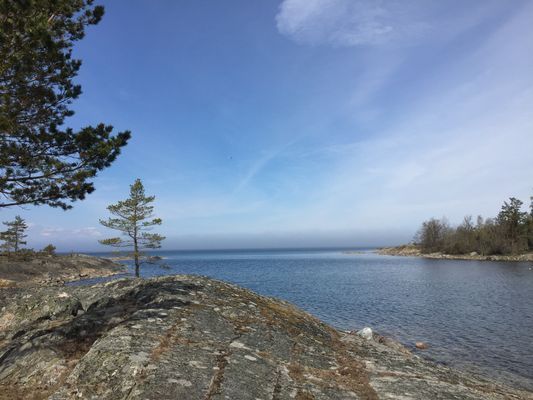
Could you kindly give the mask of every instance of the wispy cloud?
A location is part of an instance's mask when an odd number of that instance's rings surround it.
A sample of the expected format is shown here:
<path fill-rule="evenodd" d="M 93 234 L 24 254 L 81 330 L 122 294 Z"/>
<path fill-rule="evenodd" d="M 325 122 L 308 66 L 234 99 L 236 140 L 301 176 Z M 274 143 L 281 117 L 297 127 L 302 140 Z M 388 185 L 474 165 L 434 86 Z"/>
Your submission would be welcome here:
<path fill-rule="evenodd" d="M 298 140 L 294 139 L 287 142 L 280 146 L 276 147 L 272 150 L 263 152 L 261 156 L 254 160 L 252 164 L 248 169 L 243 177 L 239 182 L 235 188 L 234 193 L 238 192 L 245 188 L 262 169 L 271 161 L 277 157 Z"/>
<path fill-rule="evenodd" d="M 265 165 L 279 154 L 279 149 L 274 151 L 266 152 L 262 156 L 255 160 L 251 166 L 246 172 L 235 188 L 235 192 L 239 192 L 248 185 L 253 178 L 265 167 Z"/>
<path fill-rule="evenodd" d="M 70 229 L 58 227 L 45 227 L 40 230 L 40 236 L 48 238 L 59 238 L 63 239 L 70 238 L 93 238 L 102 236 L 102 233 L 95 227 L 85 227 L 73 229 Z"/>
<path fill-rule="evenodd" d="M 278 14 L 274 21 L 271 12 L 258 16 L 256 8 L 236 7 L 227 14 L 242 21 L 260 17 L 260 23 L 249 25 L 221 19 L 217 8 L 198 9 L 198 16 L 210 15 L 223 32 L 223 39 L 214 41 L 211 34 L 188 37 L 176 30 L 172 50 L 164 40 L 154 40 L 157 50 L 150 54 L 150 66 L 163 66 L 173 73 L 146 74 L 144 66 L 131 69 L 119 63 L 105 70 L 124 79 L 106 80 L 115 89 L 115 106 L 100 107 L 97 99 L 80 109 L 83 118 L 95 116 L 92 107 L 108 114 L 99 115 L 133 130 L 135 136 L 114 165 L 97 177 L 96 192 L 67 212 L 43 207 L 24 210 L 23 217 L 37 224 L 29 230 L 28 240 L 35 249 L 50 243 L 69 251 L 85 242 L 87 248 L 98 248 L 97 239 L 117 233 L 98 226 L 98 220 L 109 215 L 105 207 L 128 196 L 128 186 L 138 175 L 145 183 L 147 194 L 156 194 L 155 212 L 164 222 L 156 231 L 166 236 L 165 247 L 221 247 L 252 246 L 349 244 L 358 237 L 373 238 L 373 245 L 400 233 L 407 241 L 424 218 L 446 214 L 453 223 L 469 212 L 494 215 L 505 198 L 512 195 L 527 200 L 533 187 L 533 120 L 530 113 L 533 108 L 533 2 L 529 0 L 445 0 L 279 0 L 266 5 Z M 18 210 L 5 210 L 4 221 L 18 214 Z M 91 69 L 85 76 L 97 76 L 100 69 Z M 135 40 L 131 51 L 139 53 Z M 198 20 L 184 21 L 194 27 Z M 270 35 L 277 27 L 280 36 Z M 220 54 L 228 56 L 217 63 Z M 131 93 L 119 92 L 125 86 Z"/>
<path fill-rule="evenodd" d="M 477 23 L 484 16 L 494 3 L 490 1 L 471 1 L 466 4 L 446 2 L 447 9 L 462 8 L 463 13 L 457 16 L 450 16 L 439 3 L 421 0 L 283 0 L 276 18 L 278 31 L 299 43 L 315 45 L 326 44 L 336 46 L 359 46 L 378 45 L 390 43 L 397 44 L 412 44 L 430 36 L 434 41 L 439 37 L 455 35 Z"/>
<path fill-rule="evenodd" d="M 342 144 L 332 144 L 301 153 L 302 157 L 324 160 L 325 177 L 308 195 L 313 201 L 300 206 L 298 210 L 272 219 L 270 226 L 274 227 L 282 221 L 291 226 L 306 229 L 323 226 L 339 229 L 362 226 L 400 227 L 413 230 L 422 218 L 446 214 L 457 222 L 464 214 L 480 212 L 486 216 L 495 214 L 506 196 L 516 196 L 526 200 L 533 190 L 533 159 L 530 155 L 533 144 L 533 122 L 530 117 L 533 106 L 533 81 L 530 72 L 533 68 L 533 38 L 529 22 L 533 12 L 533 7 L 529 6 L 516 13 L 484 39 L 476 49 L 464 57 L 453 62 L 453 67 L 431 84 L 417 90 L 417 96 L 401 106 L 402 113 L 394 124 L 373 136 Z M 385 91 L 388 83 L 383 82 Z"/>

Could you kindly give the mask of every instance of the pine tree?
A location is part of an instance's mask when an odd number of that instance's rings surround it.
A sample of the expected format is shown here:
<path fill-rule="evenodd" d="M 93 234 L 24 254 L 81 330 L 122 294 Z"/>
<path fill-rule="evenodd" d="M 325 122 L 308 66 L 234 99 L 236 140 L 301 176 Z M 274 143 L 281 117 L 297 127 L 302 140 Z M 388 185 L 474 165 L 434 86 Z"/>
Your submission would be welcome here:
<path fill-rule="evenodd" d="M 0 0 L 0 208 L 25 204 L 44 204 L 65 209 L 72 207 L 66 202 L 80 200 L 95 189 L 91 181 L 99 171 L 111 165 L 129 139 L 131 133 L 127 131 L 112 136 L 112 127 L 101 123 L 95 126 L 87 126 L 78 131 L 64 127 L 65 119 L 74 114 L 69 106 L 81 93 L 81 87 L 74 82 L 82 61 L 72 58 L 73 44 L 84 37 L 86 26 L 98 24 L 103 14 L 103 6 L 93 6 L 93 0 L 28 0 L 22 1 Z"/>
<path fill-rule="evenodd" d="M 7 221 L 2 223 L 7 226 L 7 230 L 0 233 L 0 239 L 4 241 L 3 248 L 8 252 L 12 250 L 15 252 L 19 252 L 20 246 L 27 244 L 24 240 L 28 235 L 25 235 L 25 231 L 28 227 L 24 219 L 17 215 L 13 221 Z"/>
<path fill-rule="evenodd" d="M 517 198 L 511 197 L 507 203 L 505 201 L 497 217 L 497 221 L 507 248 L 506 251 L 512 253 L 519 253 L 527 249 L 527 231 L 528 213 L 521 210 L 523 202 Z"/>
<path fill-rule="evenodd" d="M 127 199 L 106 207 L 114 217 L 99 221 L 103 226 L 120 231 L 125 238 L 116 237 L 98 241 L 102 244 L 120 248 L 133 248 L 132 254 L 135 264 L 135 275 L 139 277 L 141 260 L 143 255 L 142 250 L 161 248 L 161 241 L 166 238 L 156 233 L 149 233 L 153 226 L 161 225 L 162 219 L 153 217 L 153 206 L 150 204 L 155 200 L 155 196 L 146 196 L 143 185 L 139 178 L 130 187 L 130 197 Z"/>
<path fill-rule="evenodd" d="M 47 245 L 40 251 L 44 254 L 50 256 L 54 256 L 56 253 L 56 248 L 54 245 L 50 244 Z"/>

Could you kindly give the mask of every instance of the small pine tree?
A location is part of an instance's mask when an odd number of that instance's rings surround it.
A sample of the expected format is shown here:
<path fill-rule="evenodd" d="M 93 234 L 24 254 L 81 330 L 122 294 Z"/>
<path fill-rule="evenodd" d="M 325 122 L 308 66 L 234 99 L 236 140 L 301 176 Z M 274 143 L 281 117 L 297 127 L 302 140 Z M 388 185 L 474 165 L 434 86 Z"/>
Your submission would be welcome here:
<path fill-rule="evenodd" d="M 166 238 L 156 233 L 147 233 L 156 225 L 161 225 L 162 221 L 160 218 L 153 218 L 153 206 L 150 204 L 155 200 L 155 196 L 146 196 L 143 185 L 140 179 L 136 179 L 133 185 L 130 186 L 130 197 L 127 199 L 106 207 L 115 218 L 109 218 L 106 220 L 99 220 L 102 225 L 111 229 L 121 231 L 126 238 L 115 237 L 98 241 L 102 244 L 120 248 L 133 248 L 132 254 L 135 264 L 135 275 L 139 278 L 142 250 L 161 248 L 161 241 Z"/>
<path fill-rule="evenodd" d="M 7 221 L 2 223 L 7 226 L 7 230 L 0 233 L 0 239 L 4 241 L 2 248 L 9 252 L 12 250 L 15 252 L 19 252 L 20 246 L 27 244 L 24 240 L 28 235 L 25 235 L 25 231 L 28 227 L 24 219 L 17 215 L 13 221 Z"/>
<path fill-rule="evenodd" d="M 46 246 L 40 251 L 43 253 L 49 256 L 52 256 L 56 254 L 56 248 L 54 245 L 50 244 Z"/>

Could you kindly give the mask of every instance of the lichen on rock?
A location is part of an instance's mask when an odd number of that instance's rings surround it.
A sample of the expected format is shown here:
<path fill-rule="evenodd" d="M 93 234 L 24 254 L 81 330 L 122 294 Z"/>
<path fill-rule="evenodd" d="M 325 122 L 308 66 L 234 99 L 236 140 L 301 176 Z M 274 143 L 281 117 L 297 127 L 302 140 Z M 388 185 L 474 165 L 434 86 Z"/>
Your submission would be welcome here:
<path fill-rule="evenodd" d="M 0 291 L 0 399 L 217 399 L 444 399 L 529 399 L 531 394 L 488 382 L 424 360 L 378 336 L 373 341 L 338 331 L 288 303 L 261 296 L 236 286 L 202 277 L 172 276 L 152 279 L 124 279 L 87 287 L 44 287 L 36 289 L 8 288 Z"/>

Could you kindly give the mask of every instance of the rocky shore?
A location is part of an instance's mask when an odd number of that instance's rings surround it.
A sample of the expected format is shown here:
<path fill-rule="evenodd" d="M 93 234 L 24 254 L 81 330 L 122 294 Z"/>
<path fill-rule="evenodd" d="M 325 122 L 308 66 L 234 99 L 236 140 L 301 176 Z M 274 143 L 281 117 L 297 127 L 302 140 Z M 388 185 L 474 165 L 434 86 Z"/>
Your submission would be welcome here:
<path fill-rule="evenodd" d="M 38 255 L 32 255 L 29 260 L 3 256 L 0 257 L 0 287 L 27 286 L 59 284 L 60 285 L 67 282 L 88 278 L 111 276 L 120 273 L 125 272 L 125 267 L 109 260 L 80 254 L 74 254 L 70 255 L 56 255 L 52 256 Z"/>
<path fill-rule="evenodd" d="M 286 302 L 264 297 L 230 284 L 202 277 L 186 276 L 169 276 L 150 279 L 122 279 L 91 286 L 35 286 L 31 288 L 16 287 L 0 289 L 0 399 L 158 399 L 298 399 L 533 399 L 532 393 L 517 390 L 425 361 L 395 343 L 370 334 L 366 338 L 336 330 Z"/>
<path fill-rule="evenodd" d="M 522 262 L 533 262 L 533 253 L 529 253 L 516 255 L 494 255 L 486 256 L 478 254 L 474 252 L 469 254 L 453 255 L 445 254 L 440 252 L 432 253 L 422 253 L 416 246 L 410 245 L 402 245 L 402 246 L 378 248 L 377 253 L 383 255 L 401 256 L 420 257 L 435 259 L 471 260 L 484 261 Z"/>

